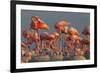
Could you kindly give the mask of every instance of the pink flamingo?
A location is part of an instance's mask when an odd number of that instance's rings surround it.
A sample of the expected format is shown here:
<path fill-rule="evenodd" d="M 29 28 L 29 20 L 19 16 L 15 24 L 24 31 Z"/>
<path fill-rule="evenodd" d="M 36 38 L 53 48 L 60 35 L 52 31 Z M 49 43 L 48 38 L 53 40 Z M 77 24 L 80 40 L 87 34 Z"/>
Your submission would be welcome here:
<path fill-rule="evenodd" d="M 39 37 L 37 33 L 34 33 L 34 34 L 30 31 L 24 31 L 23 34 L 24 38 L 28 39 L 27 40 L 26 44 L 28 45 L 34 43 L 32 42 L 36 42 L 37 48 L 38 46 L 38 42 L 36 41 L 39 41 Z"/>
<path fill-rule="evenodd" d="M 40 35 L 41 43 L 42 47 L 42 49 L 44 45 L 47 47 L 45 48 L 50 48 L 50 45 L 51 41 L 55 39 L 55 36 L 54 35 L 50 35 L 48 32 L 44 32 L 44 33 Z M 43 45 L 43 41 L 45 41 L 45 44 Z"/>
<path fill-rule="evenodd" d="M 32 43 L 32 41 L 33 33 L 29 31 L 25 31 L 27 30 L 23 31 L 23 35 L 25 39 L 26 37 L 26 44 L 28 45 Z"/>
<path fill-rule="evenodd" d="M 62 49 L 62 34 L 61 34 L 64 30 L 65 26 L 68 26 L 70 24 L 68 22 L 63 20 L 64 21 L 60 21 L 55 24 L 55 27 L 58 32 L 59 32 L 60 36 L 60 49 Z"/>
<path fill-rule="evenodd" d="M 38 34 L 40 39 L 40 36 L 38 30 L 43 29 L 44 29 L 48 30 L 49 29 L 48 25 L 37 16 L 32 16 L 32 20 L 31 27 L 34 31 L 35 29 Z M 40 42 L 38 42 L 38 47 L 37 47 L 39 50 L 39 46 Z"/>
<path fill-rule="evenodd" d="M 86 26 L 83 30 L 82 34 L 85 36 L 81 41 L 81 45 L 82 44 L 84 49 L 87 49 L 87 47 L 89 52 L 90 44 L 90 26 Z"/>
<path fill-rule="evenodd" d="M 57 49 L 58 47 L 57 43 L 58 44 L 57 42 L 59 38 L 60 35 L 58 34 L 60 33 L 54 32 L 51 34 L 55 36 L 55 38 L 52 43 Z"/>
<path fill-rule="evenodd" d="M 68 30 L 68 34 L 71 35 L 79 35 L 78 31 L 76 31 L 78 30 L 72 27 L 71 26 Z"/>
<path fill-rule="evenodd" d="M 77 31 L 78 30 L 72 27 L 71 26 L 68 30 L 68 35 L 66 41 L 68 49 L 68 52 L 71 52 L 68 54 L 72 54 L 74 56 L 75 55 L 76 47 L 78 47 L 80 43 L 80 41 L 79 32 Z"/>

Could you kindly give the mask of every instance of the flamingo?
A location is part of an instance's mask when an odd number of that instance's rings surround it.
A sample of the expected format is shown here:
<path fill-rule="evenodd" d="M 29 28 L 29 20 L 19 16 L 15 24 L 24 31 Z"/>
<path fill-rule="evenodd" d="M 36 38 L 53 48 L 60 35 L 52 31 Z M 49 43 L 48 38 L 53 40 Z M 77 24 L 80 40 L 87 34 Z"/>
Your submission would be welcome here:
<path fill-rule="evenodd" d="M 24 31 L 23 34 L 24 38 L 26 38 L 27 39 L 26 44 L 28 45 L 34 43 L 32 42 L 36 42 L 37 48 L 38 46 L 39 37 L 37 33 L 34 33 L 34 34 L 30 31 Z"/>
<path fill-rule="evenodd" d="M 27 47 L 28 49 L 28 47 L 23 41 L 21 44 L 21 56 L 23 56 L 24 55 L 26 51 L 28 51 Z"/>
<path fill-rule="evenodd" d="M 90 35 L 90 27 L 88 26 L 86 26 L 83 31 L 82 34 L 86 35 Z"/>
<path fill-rule="evenodd" d="M 70 27 L 68 30 L 69 35 L 79 35 L 78 31 L 76 31 L 78 30 L 73 27 Z"/>
<path fill-rule="evenodd" d="M 23 35 L 26 40 L 27 41 L 25 41 L 27 45 L 31 44 L 32 42 L 33 33 L 30 31 L 24 30 L 23 33 Z"/>
<path fill-rule="evenodd" d="M 60 36 L 60 49 L 62 49 L 62 34 L 61 34 L 64 30 L 65 26 L 68 26 L 69 24 L 67 21 L 63 20 L 64 21 L 60 21 L 55 24 L 55 27 L 58 32 L 59 32 Z"/>
<path fill-rule="evenodd" d="M 26 43 L 22 42 L 21 45 L 21 62 L 24 63 L 25 63 L 31 60 L 32 58 L 32 53 L 30 52 Z"/>
<path fill-rule="evenodd" d="M 66 44 L 66 37 L 68 37 L 68 31 L 69 27 L 67 26 L 63 28 L 65 29 L 61 31 L 63 32 L 61 33 L 64 33 L 64 44 Z"/>
<path fill-rule="evenodd" d="M 40 34 L 41 44 L 43 49 L 43 41 L 45 41 L 45 44 L 46 48 L 50 48 L 50 44 L 53 39 L 55 39 L 55 36 L 53 35 L 51 35 L 47 32 L 43 32 L 45 33 Z M 47 43 L 47 44 L 46 45 L 46 43 Z"/>
<path fill-rule="evenodd" d="M 55 36 L 55 38 L 53 42 L 54 46 L 57 48 L 58 44 L 57 46 L 57 42 L 58 40 L 60 35 L 58 34 L 60 33 L 54 32 L 51 34 Z"/>
<path fill-rule="evenodd" d="M 89 59 L 90 57 L 90 40 L 85 38 L 86 39 L 82 39 L 81 42 L 82 50 L 84 51 L 85 55 L 85 57 Z"/>
<path fill-rule="evenodd" d="M 68 29 L 68 35 L 66 40 L 67 44 L 68 50 L 72 52 L 70 53 L 74 55 L 73 56 L 75 55 L 76 47 L 78 47 L 80 43 L 80 41 L 79 32 L 77 31 L 78 30 L 72 27 L 71 27 L 69 28 Z"/>
<path fill-rule="evenodd" d="M 84 39 L 85 41 L 86 39 L 89 45 L 90 40 L 89 42 L 90 38 L 90 27 L 88 26 L 86 27 L 85 27 L 82 33 L 82 34 L 86 36 Z"/>
<path fill-rule="evenodd" d="M 90 27 L 88 26 L 86 26 L 83 30 L 82 34 L 85 36 L 81 41 L 81 43 L 83 46 L 84 50 L 88 50 L 89 52 L 90 44 Z"/>
<path fill-rule="evenodd" d="M 80 46 L 80 40 L 81 38 L 77 35 L 71 35 L 71 39 L 73 39 L 74 43 L 75 46 L 78 47 Z"/>
<path fill-rule="evenodd" d="M 41 46 L 41 48 L 45 48 L 43 47 L 47 45 L 43 42 L 45 42 L 47 37 L 46 38 L 46 33 L 48 32 L 44 32 L 40 34 Z"/>
<path fill-rule="evenodd" d="M 38 34 L 39 36 L 39 34 L 38 30 L 43 29 L 48 30 L 49 29 L 48 25 L 37 16 L 32 16 L 32 18 L 31 29 L 36 30 L 36 31 Z M 39 49 L 39 45 L 38 46 L 37 48 Z M 37 43 L 39 44 L 39 42 Z M 40 39 L 40 36 L 39 37 Z"/>
<path fill-rule="evenodd" d="M 72 44 L 76 43 L 76 41 L 80 39 L 79 37 L 79 33 L 78 30 L 72 27 L 71 26 L 68 30 L 69 37 L 71 38 L 71 42 Z"/>

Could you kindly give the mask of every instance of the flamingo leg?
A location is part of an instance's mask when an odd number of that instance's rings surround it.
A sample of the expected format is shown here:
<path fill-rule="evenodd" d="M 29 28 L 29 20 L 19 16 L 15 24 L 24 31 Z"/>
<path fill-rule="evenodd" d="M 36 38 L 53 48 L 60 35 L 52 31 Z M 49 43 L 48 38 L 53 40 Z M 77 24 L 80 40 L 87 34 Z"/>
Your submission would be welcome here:
<path fill-rule="evenodd" d="M 43 48 L 45 48 L 46 42 L 47 41 L 43 41 Z"/>
<path fill-rule="evenodd" d="M 41 48 L 43 48 L 43 41 L 41 39 Z"/>
<path fill-rule="evenodd" d="M 58 40 L 57 38 L 56 45 L 58 49 Z"/>
<path fill-rule="evenodd" d="M 55 40 L 54 42 L 56 49 L 57 47 L 57 40 Z"/>
<path fill-rule="evenodd" d="M 60 32 L 60 49 L 62 49 L 62 40 L 61 29 Z"/>
<path fill-rule="evenodd" d="M 53 40 L 54 47 L 56 48 L 56 40 Z"/>
<path fill-rule="evenodd" d="M 37 45 L 37 49 L 41 49 L 39 47 L 40 38 L 38 30 L 36 30 L 37 33 L 39 37 L 39 41 L 37 40 L 36 39 Z"/>
<path fill-rule="evenodd" d="M 47 43 L 48 47 L 49 49 L 51 44 L 52 45 L 48 39 L 48 45 Z"/>
<path fill-rule="evenodd" d="M 66 48 L 66 35 L 64 33 L 64 46 L 65 44 L 64 48 Z"/>
<path fill-rule="evenodd" d="M 45 39 L 44 48 L 46 48 L 46 45 L 47 41 Z"/>

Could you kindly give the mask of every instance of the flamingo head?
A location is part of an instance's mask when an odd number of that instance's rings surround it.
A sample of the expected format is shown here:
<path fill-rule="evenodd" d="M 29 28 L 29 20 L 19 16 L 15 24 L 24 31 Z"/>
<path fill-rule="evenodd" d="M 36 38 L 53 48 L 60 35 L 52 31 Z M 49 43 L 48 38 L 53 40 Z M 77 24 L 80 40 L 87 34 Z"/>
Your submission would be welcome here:
<path fill-rule="evenodd" d="M 24 30 L 26 31 L 23 31 L 23 35 L 25 39 L 26 38 L 28 37 L 28 31 Z"/>
<path fill-rule="evenodd" d="M 79 35 L 79 32 L 77 31 L 78 30 L 72 27 L 71 26 L 68 30 L 68 33 L 71 35 Z"/>
<path fill-rule="evenodd" d="M 82 33 L 82 34 L 86 35 L 90 35 L 90 27 L 88 26 L 86 27 L 85 27 Z"/>
<path fill-rule="evenodd" d="M 68 32 L 69 27 L 68 29 L 67 25 L 64 29 L 64 33 L 67 34 Z"/>
<path fill-rule="evenodd" d="M 61 32 L 67 34 L 68 32 L 68 27 L 67 26 L 62 29 L 61 28 Z"/>
<path fill-rule="evenodd" d="M 49 26 L 37 16 L 32 16 L 32 25 L 35 30 L 35 28 L 38 29 L 44 29 L 48 30 L 49 28 Z"/>
<path fill-rule="evenodd" d="M 57 38 L 60 36 L 59 33 L 55 32 L 52 34 Z"/>
<path fill-rule="evenodd" d="M 55 24 L 55 29 L 56 27 L 57 31 L 61 31 L 64 32 L 65 31 L 65 27 L 69 25 L 69 22 L 68 22 L 64 20 L 60 21 Z"/>
<path fill-rule="evenodd" d="M 69 25 L 69 22 L 64 20 L 61 21 L 60 20 L 57 24 L 59 25 L 57 26 L 64 26 L 62 27 L 67 26 Z"/>
<path fill-rule="evenodd" d="M 51 34 L 50 37 L 51 39 L 55 39 L 55 35 Z"/>

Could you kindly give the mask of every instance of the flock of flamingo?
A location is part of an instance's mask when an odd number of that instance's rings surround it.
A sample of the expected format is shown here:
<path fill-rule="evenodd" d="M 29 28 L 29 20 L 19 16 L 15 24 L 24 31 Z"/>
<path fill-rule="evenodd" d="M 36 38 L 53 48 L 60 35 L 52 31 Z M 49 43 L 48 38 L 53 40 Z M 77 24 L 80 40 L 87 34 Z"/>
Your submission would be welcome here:
<path fill-rule="evenodd" d="M 90 58 L 90 30 L 89 26 L 86 26 L 81 34 L 80 32 L 79 34 L 78 30 L 73 27 L 69 26 L 71 24 L 68 21 L 64 20 L 59 21 L 54 25 L 55 31 L 55 32 L 50 33 L 49 30 L 50 32 L 50 28 L 43 20 L 42 21 L 40 17 L 36 16 L 32 16 L 30 27 L 28 30 L 26 30 L 22 31 L 22 36 L 25 40 L 21 42 L 21 61 L 22 63 L 35 62 L 52 61 L 60 61 L 67 60 L 65 61 L 70 60 L 86 60 Z M 29 46 L 33 45 L 34 42 L 35 45 L 36 46 L 32 48 Z M 38 32 L 43 30 L 45 30 L 48 32 L 42 32 L 40 33 Z M 64 44 L 62 43 L 63 41 L 64 43 Z"/>

